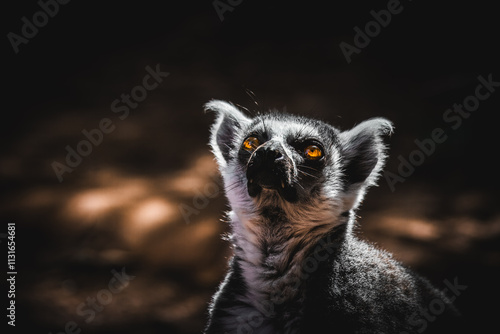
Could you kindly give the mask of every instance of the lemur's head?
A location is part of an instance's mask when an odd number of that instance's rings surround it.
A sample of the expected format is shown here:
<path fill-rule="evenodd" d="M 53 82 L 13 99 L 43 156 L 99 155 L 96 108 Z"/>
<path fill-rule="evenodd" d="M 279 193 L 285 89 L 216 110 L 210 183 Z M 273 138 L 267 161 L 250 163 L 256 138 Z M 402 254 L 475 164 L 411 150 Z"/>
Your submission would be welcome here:
<path fill-rule="evenodd" d="M 330 125 L 321 121 L 275 112 L 250 118 L 246 116 L 232 104 L 221 101 L 212 101 L 205 105 L 206 110 L 214 110 L 217 114 L 217 119 L 211 130 L 210 144 L 215 155 L 225 183 L 226 192 L 233 210 L 239 213 L 258 212 L 270 207 L 280 208 L 285 212 L 303 216 L 310 213 L 312 219 L 329 219 L 334 222 L 336 216 L 357 208 L 367 187 L 374 184 L 383 166 L 385 156 L 382 136 L 392 131 L 392 124 L 384 118 L 369 119 L 348 131 L 342 132 Z"/>

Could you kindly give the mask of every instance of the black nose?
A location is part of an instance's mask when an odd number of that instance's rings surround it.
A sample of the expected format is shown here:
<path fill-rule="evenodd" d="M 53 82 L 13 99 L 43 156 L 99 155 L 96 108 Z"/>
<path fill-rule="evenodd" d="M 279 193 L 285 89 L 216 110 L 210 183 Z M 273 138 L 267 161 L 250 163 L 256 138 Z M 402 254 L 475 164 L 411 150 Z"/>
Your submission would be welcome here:
<path fill-rule="evenodd" d="M 273 167 L 278 160 L 283 160 L 283 154 L 280 150 L 279 148 L 270 147 L 268 148 L 261 148 L 263 149 L 257 151 L 256 153 L 256 157 L 263 165 L 263 167 Z"/>
<path fill-rule="evenodd" d="M 277 168 L 277 164 L 284 161 L 284 156 L 283 147 L 278 143 L 273 143 L 262 147 L 257 150 L 249 162 L 248 167 L 250 172 L 258 170 L 266 170 L 271 171 Z"/>
<path fill-rule="evenodd" d="M 247 165 L 246 177 L 248 181 L 247 185 L 249 195 L 253 197 L 258 195 L 263 188 L 274 189 L 286 200 L 292 202 L 297 201 L 297 193 L 292 184 L 292 178 L 294 173 L 293 163 L 280 142 L 269 141 L 257 149 L 251 157 Z"/>
<path fill-rule="evenodd" d="M 278 142 L 269 142 L 256 150 L 250 159 L 247 166 L 247 179 L 251 182 L 255 182 L 265 187 L 274 187 L 282 185 L 284 180 L 285 181 L 289 179 L 288 175 L 290 167 L 290 163 L 286 157 L 286 154 L 282 145 Z"/>

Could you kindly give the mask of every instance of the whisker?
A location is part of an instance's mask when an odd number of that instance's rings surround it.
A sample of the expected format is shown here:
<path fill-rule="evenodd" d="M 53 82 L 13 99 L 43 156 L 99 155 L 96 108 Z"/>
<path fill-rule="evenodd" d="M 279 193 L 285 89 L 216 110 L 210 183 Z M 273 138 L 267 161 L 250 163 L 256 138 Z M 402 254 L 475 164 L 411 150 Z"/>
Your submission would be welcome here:
<path fill-rule="evenodd" d="M 318 172 L 320 171 L 315 168 L 309 166 L 303 165 L 298 165 L 298 167 L 307 168 L 316 172 Z"/>
<path fill-rule="evenodd" d="M 301 182 L 294 181 L 293 183 L 300 187 L 301 188 L 303 189 L 301 190 L 305 190 L 305 188 L 299 183 Z"/>
<path fill-rule="evenodd" d="M 240 186 L 239 181 L 237 181 L 231 184 L 226 187 L 226 191 L 230 191 L 235 189 L 239 187 Z"/>
<path fill-rule="evenodd" d="M 317 179 L 320 178 L 316 176 L 306 172 L 299 169 L 298 170 L 299 172 L 307 176 L 312 177 Z"/>

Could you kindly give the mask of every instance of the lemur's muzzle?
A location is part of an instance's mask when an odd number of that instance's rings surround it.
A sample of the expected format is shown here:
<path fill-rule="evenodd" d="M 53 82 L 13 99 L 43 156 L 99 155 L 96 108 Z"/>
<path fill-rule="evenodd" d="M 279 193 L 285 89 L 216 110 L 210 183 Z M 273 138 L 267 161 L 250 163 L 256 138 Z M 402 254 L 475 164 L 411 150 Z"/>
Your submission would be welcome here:
<path fill-rule="evenodd" d="M 293 162 L 286 152 L 281 143 L 277 141 L 270 140 L 255 150 L 249 160 L 246 173 L 247 179 L 248 192 L 250 196 L 254 197 L 260 194 L 263 188 L 276 190 L 286 201 L 295 202 L 297 195 L 296 190 L 293 186 L 294 168 Z"/>

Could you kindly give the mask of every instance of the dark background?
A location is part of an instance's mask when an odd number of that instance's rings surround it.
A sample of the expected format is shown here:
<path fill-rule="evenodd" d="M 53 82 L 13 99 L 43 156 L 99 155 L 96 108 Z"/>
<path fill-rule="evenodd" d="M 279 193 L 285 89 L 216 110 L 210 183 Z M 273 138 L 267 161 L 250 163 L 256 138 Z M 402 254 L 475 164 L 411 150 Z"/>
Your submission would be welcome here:
<path fill-rule="evenodd" d="M 444 111 L 473 94 L 480 75 L 500 81 L 498 12 L 492 3 L 462 2 L 402 1 L 403 9 L 348 65 L 338 45 L 343 41 L 353 45 L 354 26 L 362 27 L 373 18 L 369 12 L 387 8 L 387 1 L 353 2 L 284 2 L 244 1 L 219 19 L 211 1 L 185 2 L 106 2 L 70 1 L 16 54 L 5 37 L 3 43 L 4 82 L 0 175 L 2 182 L 0 217 L 3 224 L 16 222 L 16 333 L 24 329 L 57 334 L 73 321 L 83 333 L 200 333 L 205 322 L 208 302 L 224 272 L 230 246 L 220 238 L 228 229 L 220 220 L 228 205 L 221 191 L 210 197 L 201 195 L 204 191 L 218 189 L 220 180 L 207 144 L 212 115 L 203 113 L 202 105 L 212 98 L 228 100 L 254 111 L 272 108 L 323 119 L 345 130 L 369 117 L 384 116 L 395 123 L 395 134 L 386 140 L 390 147 L 386 170 L 397 173 L 400 156 L 406 158 L 417 148 L 413 140 L 429 138 L 434 128 L 443 128 L 448 138 L 402 183 L 398 183 L 392 192 L 383 176 L 366 198 L 360 212 L 360 235 L 393 252 L 396 258 L 426 276 L 442 290 L 446 279 L 468 287 L 455 301 L 463 315 L 453 332 L 484 332 L 497 326 L 499 292 L 500 238 L 500 211 L 498 207 L 497 131 L 500 88 L 454 131 L 443 119 Z M 95 129 L 102 118 L 110 118 L 116 127 L 60 184 L 51 166 L 54 160 L 64 164 L 67 144 L 73 148 L 84 138 L 81 131 Z M 170 74 L 124 121 L 111 111 L 110 103 L 142 82 L 146 66 L 157 67 Z M 123 271 L 136 277 L 91 318 L 76 311 L 89 299 L 105 294 L 114 270 Z M 23 15 L 30 19 L 41 8 L 35 1 L 3 4 L 3 32 L 20 34 Z M 194 209 L 186 219 L 181 209 Z M 7 288 L 0 293 L 5 307 Z M 1 249 L 6 252 L 6 240 L 2 238 Z"/>

